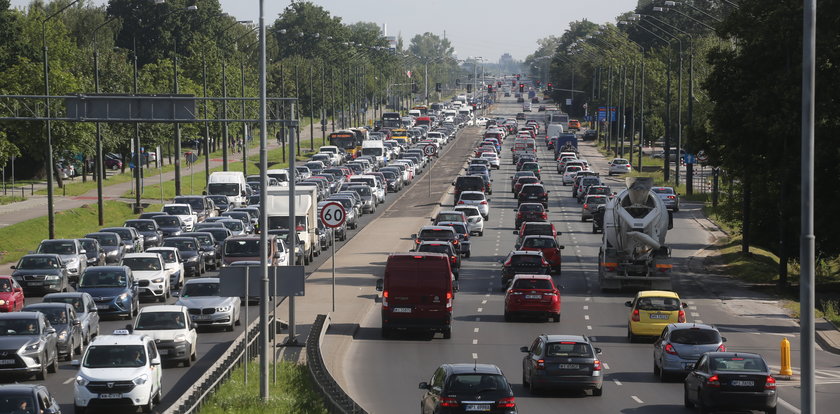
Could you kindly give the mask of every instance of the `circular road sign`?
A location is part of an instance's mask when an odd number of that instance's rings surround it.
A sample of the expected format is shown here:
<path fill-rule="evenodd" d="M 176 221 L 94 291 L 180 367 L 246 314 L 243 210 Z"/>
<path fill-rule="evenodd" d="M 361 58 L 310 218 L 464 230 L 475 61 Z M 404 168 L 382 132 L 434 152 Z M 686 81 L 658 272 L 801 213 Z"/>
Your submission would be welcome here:
<path fill-rule="evenodd" d="M 436 154 L 437 150 L 435 146 L 431 144 L 427 144 L 423 149 L 425 155 L 428 156 L 432 156 Z"/>
<path fill-rule="evenodd" d="M 707 154 L 702 150 L 700 150 L 696 155 L 697 160 L 701 162 L 705 162 L 709 160 L 708 154 Z"/>
<path fill-rule="evenodd" d="M 323 206 L 319 217 L 326 227 L 335 228 L 339 227 L 346 221 L 346 213 L 343 205 L 337 202 L 330 202 Z"/>

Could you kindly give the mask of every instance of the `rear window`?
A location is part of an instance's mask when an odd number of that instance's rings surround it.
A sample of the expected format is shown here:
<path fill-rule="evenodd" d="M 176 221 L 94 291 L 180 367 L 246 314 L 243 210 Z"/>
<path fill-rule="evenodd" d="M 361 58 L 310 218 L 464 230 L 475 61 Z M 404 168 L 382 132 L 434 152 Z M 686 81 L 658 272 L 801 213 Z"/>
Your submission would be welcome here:
<path fill-rule="evenodd" d="M 540 186 L 535 186 L 531 185 L 533 186 L 525 186 L 520 190 L 525 194 L 532 194 L 544 193 L 545 191 L 544 187 Z"/>
<path fill-rule="evenodd" d="M 419 238 L 429 240 L 451 240 L 456 238 L 454 231 L 436 230 L 424 230 L 419 234 Z"/>
<path fill-rule="evenodd" d="M 628 164 L 629 162 L 625 159 L 615 159 L 614 161 L 613 159 L 613 164 L 618 164 L 616 165 L 623 164 Z"/>
<path fill-rule="evenodd" d="M 636 306 L 637 310 L 654 311 L 676 311 L 680 309 L 680 302 L 677 298 L 661 297 L 643 297 L 638 299 Z"/>
<path fill-rule="evenodd" d="M 553 287 L 550 281 L 546 279 L 520 279 L 515 281 L 512 289 L 531 289 L 552 290 Z"/>
<path fill-rule="evenodd" d="M 423 244 L 419 246 L 417 251 L 422 252 L 442 253 L 443 254 L 450 255 L 451 251 L 449 245 L 445 244 L 438 244 L 434 245 L 430 244 Z"/>
<path fill-rule="evenodd" d="M 568 357 L 593 357 L 591 346 L 586 343 L 570 342 L 549 343 L 547 346 L 546 353 L 547 356 Z"/>
<path fill-rule="evenodd" d="M 721 339 L 720 335 L 716 330 L 706 329 L 680 329 L 672 332 L 670 336 L 670 341 L 673 343 L 691 345 L 703 345 L 719 343 Z"/>
<path fill-rule="evenodd" d="M 581 181 L 581 185 L 586 186 L 596 185 L 600 184 L 600 180 L 597 178 L 592 178 L 586 177 Z"/>
<path fill-rule="evenodd" d="M 463 221 L 463 217 L 461 214 L 451 213 L 440 213 L 442 214 L 438 214 L 437 219 L 438 222 L 443 221 Z"/>
<path fill-rule="evenodd" d="M 599 197 L 588 197 L 586 201 L 586 203 L 591 204 L 605 204 L 606 202 L 606 197 L 601 196 Z"/>
<path fill-rule="evenodd" d="M 532 203 L 528 203 L 520 205 L 519 210 L 521 212 L 540 212 L 544 211 L 542 204 Z"/>
<path fill-rule="evenodd" d="M 553 231 L 551 225 L 527 224 L 525 230 L 526 235 L 553 235 Z"/>
<path fill-rule="evenodd" d="M 552 238 L 528 238 L 523 242 L 523 247 L 536 248 L 552 248 L 556 247 L 556 241 Z"/>
<path fill-rule="evenodd" d="M 542 261 L 542 257 L 534 255 L 516 255 L 511 258 L 511 265 L 541 265 L 543 260 Z"/>
<path fill-rule="evenodd" d="M 608 195 L 610 192 L 610 188 L 606 187 L 595 187 L 589 189 L 588 194 L 595 195 Z"/>
<path fill-rule="evenodd" d="M 539 181 L 536 177 L 532 176 L 526 176 L 518 179 L 518 183 L 523 184 L 529 184 L 538 183 Z"/>
<path fill-rule="evenodd" d="M 480 215 L 480 213 L 478 209 L 473 207 L 474 208 L 458 208 L 458 211 L 463 212 L 466 216 L 471 217 Z"/>
<path fill-rule="evenodd" d="M 478 393 L 496 390 L 506 391 L 508 387 L 507 383 L 504 377 L 500 375 L 486 374 L 462 374 L 451 377 L 446 387 L 449 393 Z"/>
<path fill-rule="evenodd" d="M 582 168 L 579 166 L 569 166 L 564 170 L 567 172 L 577 172 L 581 170 Z"/>
<path fill-rule="evenodd" d="M 482 193 L 462 193 L 460 198 L 463 200 L 484 200 L 485 198 L 484 194 Z"/>
<path fill-rule="evenodd" d="M 714 357 L 710 358 L 710 369 L 717 371 L 747 371 L 760 372 L 767 371 L 767 368 L 762 359 L 757 357 L 749 356 L 734 356 L 730 357 Z"/>
<path fill-rule="evenodd" d="M 655 187 L 651 189 L 656 193 L 659 194 L 672 194 L 674 193 L 673 189 L 665 187 Z"/>

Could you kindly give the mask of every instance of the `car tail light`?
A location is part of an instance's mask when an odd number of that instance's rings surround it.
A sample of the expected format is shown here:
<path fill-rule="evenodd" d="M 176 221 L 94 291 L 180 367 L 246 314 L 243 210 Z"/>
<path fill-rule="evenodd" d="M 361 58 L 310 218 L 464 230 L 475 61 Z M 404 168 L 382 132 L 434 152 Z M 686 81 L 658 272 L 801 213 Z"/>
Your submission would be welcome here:
<path fill-rule="evenodd" d="M 775 390 L 776 388 L 776 382 L 775 378 L 771 376 L 767 376 L 764 388 L 766 389 Z"/>
<path fill-rule="evenodd" d="M 632 166 L 630 164 L 626 164 L 626 167 L 630 168 Z"/>
<path fill-rule="evenodd" d="M 680 309 L 678 316 L 678 321 L 679 323 L 683 323 L 686 322 L 686 318 L 685 311 L 681 310 Z"/>
<path fill-rule="evenodd" d="M 725 344 L 721 344 L 717 349 L 716 352 L 726 352 L 726 348 Z"/>
<path fill-rule="evenodd" d="M 547 214 L 548 213 L 544 212 L 542 213 L 541 214 L 541 215 L 543 219 L 547 219 Z"/>
<path fill-rule="evenodd" d="M 512 408 L 516 407 L 515 398 L 516 397 L 504 397 L 499 400 L 497 404 L 499 408 Z"/>
<path fill-rule="evenodd" d="M 669 354 L 672 355 L 678 355 L 678 354 L 675 349 L 671 344 L 666 344 L 665 348 L 664 346 L 664 351 Z"/>
<path fill-rule="evenodd" d="M 598 361 L 597 359 L 593 361 L 593 371 L 601 371 L 602 369 L 601 363 L 599 359 Z"/>
<path fill-rule="evenodd" d="M 517 218 L 521 218 L 523 217 L 523 213 L 522 212 L 518 212 L 517 214 Z"/>
<path fill-rule="evenodd" d="M 583 206 L 584 209 L 588 209 L 589 207 L 587 203 L 584 203 Z"/>
<path fill-rule="evenodd" d="M 450 242 L 454 245 L 457 245 L 459 243 L 458 240 L 453 240 Z"/>
<path fill-rule="evenodd" d="M 421 241 L 418 237 L 416 240 L 415 238 L 415 243 L 418 244 L 422 243 L 421 242 Z"/>
<path fill-rule="evenodd" d="M 545 361 L 542 359 L 538 359 L 537 362 L 536 369 L 539 370 L 544 370 L 545 368 Z"/>
<path fill-rule="evenodd" d="M 451 312 L 453 303 L 452 304 L 453 297 L 453 293 L 450 291 L 449 290 L 446 294 L 446 299 L 447 301 L 446 306 L 447 310 Z"/>
<path fill-rule="evenodd" d="M 548 195 L 547 191 L 546 193 L 545 191 L 542 195 L 542 197 L 547 197 Z"/>
<path fill-rule="evenodd" d="M 297 226 L 296 229 L 296 231 L 303 231 L 304 229 L 304 227 L 302 226 Z"/>
<path fill-rule="evenodd" d="M 450 397 L 442 397 L 441 399 L 440 406 L 443 407 L 460 407 L 460 404 L 456 398 Z"/>
<path fill-rule="evenodd" d="M 457 203 L 460 204 L 465 204 L 464 201 L 461 200 Z"/>
<path fill-rule="evenodd" d="M 618 263 L 614 262 L 603 262 L 602 265 L 607 271 L 615 271 L 618 267 Z"/>
<path fill-rule="evenodd" d="M 486 205 L 488 204 L 487 201 L 481 201 L 480 204 L 482 205 Z"/>
<path fill-rule="evenodd" d="M 503 265 L 504 266 L 510 266 L 512 261 L 512 259 L 508 259 Z"/>
<path fill-rule="evenodd" d="M 639 322 L 640 320 L 640 314 L 638 309 L 634 309 L 632 315 L 632 321 Z"/>
<path fill-rule="evenodd" d="M 450 258 L 452 263 L 454 263 L 452 264 L 456 263 L 456 256 L 454 255 L 453 254 Z"/>
<path fill-rule="evenodd" d="M 667 196 L 668 199 L 675 199 L 675 196 L 671 195 Z"/>
<path fill-rule="evenodd" d="M 707 379 L 705 385 L 708 387 L 713 387 L 718 388 L 720 387 L 720 383 L 718 375 L 713 375 Z"/>
<path fill-rule="evenodd" d="M 383 309 L 387 309 L 389 307 L 388 303 L 389 293 L 386 289 L 384 292 L 383 290 L 382 301 L 382 305 Z"/>

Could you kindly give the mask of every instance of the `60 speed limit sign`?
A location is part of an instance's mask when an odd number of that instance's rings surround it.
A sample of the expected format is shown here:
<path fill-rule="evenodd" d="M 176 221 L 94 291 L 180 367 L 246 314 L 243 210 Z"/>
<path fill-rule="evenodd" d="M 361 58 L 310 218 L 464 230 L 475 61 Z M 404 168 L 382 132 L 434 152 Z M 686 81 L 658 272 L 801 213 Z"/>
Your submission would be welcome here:
<path fill-rule="evenodd" d="M 435 155 L 437 151 L 437 149 L 434 145 L 430 144 L 424 146 L 423 150 L 425 155 L 430 157 Z"/>
<path fill-rule="evenodd" d="M 346 221 L 346 213 L 343 205 L 337 202 L 330 202 L 323 206 L 319 217 L 326 227 L 335 228 L 339 227 Z"/>

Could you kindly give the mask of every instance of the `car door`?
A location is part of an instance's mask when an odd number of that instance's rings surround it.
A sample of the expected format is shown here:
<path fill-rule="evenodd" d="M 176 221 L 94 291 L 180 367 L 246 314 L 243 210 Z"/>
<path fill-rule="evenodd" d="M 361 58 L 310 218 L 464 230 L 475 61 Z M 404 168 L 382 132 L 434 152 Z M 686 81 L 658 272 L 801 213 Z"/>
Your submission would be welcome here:
<path fill-rule="evenodd" d="M 533 372 L 536 368 L 537 361 L 539 360 L 541 355 L 543 346 L 541 338 L 536 338 L 529 349 L 529 353 L 524 357 L 523 364 L 524 376 L 530 380 L 532 376 Z"/>
<path fill-rule="evenodd" d="M 654 363 L 656 366 L 656 361 L 660 361 L 662 354 L 662 350 L 664 342 L 670 334 L 670 329 L 666 328 L 656 340 L 653 345 L 653 353 Z"/>
<path fill-rule="evenodd" d="M 440 402 L 440 397 L 443 392 L 444 381 L 445 377 L 445 370 L 440 366 L 435 372 L 429 382 L 429 388 L 425 393 L 423 397 L 423 402 L 422 406 L 424 414 L 431 414 L 435 413 Z"/>
<path fill-rule="evenodd" d="M 16 307 L 11 311 L 18 311 L 25 306 L 25 299 L 22 287 L 18 283 L 14 278 L 9 278 L 11 283 L 12 289 L 12 296 Z"/>
<path fill-rule="evenodd" d="M 691 401 L 698 401 L 699 397 L 698 391 L 704 382 L 706 377 L 705 373 L 708 369 L 708 356 L 704 354 L 696 364 L 694 369 L 688 374 L 685 380 L 685 391 Z"/>
<path fill-rule="evenodd" d="M 47 361 L 58 360 L 57 341 L 57 333 L 52 327 L 44 314 L 41 314 L 39 318 L 39 323 L 41 327 L 42 336 L 44 339 L 47 358 Z M 52 354 L 52 358 L 50 358 L 50 351 Z M 52 332 L 48 332 L 49 329 Z"/>
<path fill-rule="evenodd" d="M 152 341 L 147 342 L 148 361 L 153 384 L 152 391 L 150 398 L 154 398 L 157 394 L 161 393 L 162 364 L 158 363 L 158 365 L 152 364 L 152 360 L 160 358 L 154 342 Z"/>
<path fill-rule="evenodd" d="M 89 335 L 92 337 L 94 332 L 96 332 L 98 336 L 99 328 L 98 330 L 100 317 L 97 311 L 96 305 L 91 296 L 87 295 L 83 295 L 83 303 L 86 310 Z"/>
<path fill-rule="evenodd" d="M 67 307 L 68 309 L 68 324 L 74 337 L 74 344 L 79 344 L 80 349 L 82 349 L 82 344 L 84 344 L 84 340 L 82 324 L 80 319 L 76 312 L 74 307 L 71 305 Z"/>

